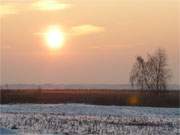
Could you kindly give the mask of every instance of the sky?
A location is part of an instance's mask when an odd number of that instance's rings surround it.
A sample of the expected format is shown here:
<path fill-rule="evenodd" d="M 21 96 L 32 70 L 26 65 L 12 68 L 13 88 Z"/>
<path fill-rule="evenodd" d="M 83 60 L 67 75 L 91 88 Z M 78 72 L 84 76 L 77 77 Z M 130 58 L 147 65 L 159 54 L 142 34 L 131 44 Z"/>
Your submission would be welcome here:
<path fill-rule="evenodd" d="M 125 84 L 129 83 L 129 76 L 132 66 L 135 61 L 136 56 L 140 55 L 144 57 L 148 54 L 153 53 L 156 49 L 161 48 L 165 49 L 168 57 L 168 63 L 172 73 L 172 77 L 170 83 L 176 84 L 180 84 L 180 40 L 179 36 L 180 28 L 180 0 L 0 0 L 0 51 L 0 70 L 1 75 L 0 80 L 1 84 L 45 84 L 43 83 L 63 84 Z M 52 45 L 56 45 L 56 40 L 61 45 L 54 49 Z M 53 38 L 59 35 L 59 31 L 61 40 L 58 38 Z M 52 27 L 57 30 L 52 31 Z"/>

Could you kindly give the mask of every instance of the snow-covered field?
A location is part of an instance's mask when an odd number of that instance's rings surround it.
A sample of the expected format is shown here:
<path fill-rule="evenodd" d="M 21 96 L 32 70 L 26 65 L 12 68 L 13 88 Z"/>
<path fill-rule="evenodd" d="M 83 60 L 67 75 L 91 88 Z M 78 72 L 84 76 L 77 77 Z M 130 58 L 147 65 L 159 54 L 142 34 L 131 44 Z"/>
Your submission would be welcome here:
<path fill-rule="evenodd" d="M 162 108 L 140 107 L 129 107 L 107 106 L 101 106 L 78 104 L 49 104 L 45 105 L 33 104 L 18 104 L 14 105 L 0 105 L 1 112 L 0 117 L 0 127 L 2 128 L 11 129 L 18 134 L 42 134 L 75 135 L 127 135 L 125 134 L 134 135 L 176 135 L 180 134 L 179 126 L 180 122 L 180 117 L 179 119 L 180 112 L 179 108 Z"/>

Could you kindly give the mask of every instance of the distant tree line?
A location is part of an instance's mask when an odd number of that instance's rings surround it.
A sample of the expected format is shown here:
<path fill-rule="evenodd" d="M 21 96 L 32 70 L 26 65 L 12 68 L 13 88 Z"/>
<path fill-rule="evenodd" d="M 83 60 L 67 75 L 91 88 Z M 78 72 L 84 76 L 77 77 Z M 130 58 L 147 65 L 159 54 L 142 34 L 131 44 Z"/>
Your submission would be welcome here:
<path fill-rule="evenodd" d="M 147 56 L 147 60 L 140 56 L 137 56 L 136 61 L 134 64 L 130 74 L 130 82 L 133 87 L 135 86 L 143 90 L 166 90 L 168 81 L 170 78 L 171 77 L 170 70 L 168 67 L 167 60 L 167 58 L 165 50 L 161 49 L 158 49 L 153 55 L 149 54 Z"/>

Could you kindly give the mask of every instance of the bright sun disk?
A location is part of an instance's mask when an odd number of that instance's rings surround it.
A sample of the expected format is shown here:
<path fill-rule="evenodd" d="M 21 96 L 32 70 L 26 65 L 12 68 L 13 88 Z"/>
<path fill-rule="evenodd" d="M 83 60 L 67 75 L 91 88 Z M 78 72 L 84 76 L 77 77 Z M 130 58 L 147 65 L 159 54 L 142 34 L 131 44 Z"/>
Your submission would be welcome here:
<path fill-rule="evenodd" d="M 45 34 L 45 37 L 48 47 L 52 49 L 57 49 L 62 47 L 64 40 L 64 35 L 62 31 L 59 27 L 55 26 L 52 27 L 51 26 Z"/>

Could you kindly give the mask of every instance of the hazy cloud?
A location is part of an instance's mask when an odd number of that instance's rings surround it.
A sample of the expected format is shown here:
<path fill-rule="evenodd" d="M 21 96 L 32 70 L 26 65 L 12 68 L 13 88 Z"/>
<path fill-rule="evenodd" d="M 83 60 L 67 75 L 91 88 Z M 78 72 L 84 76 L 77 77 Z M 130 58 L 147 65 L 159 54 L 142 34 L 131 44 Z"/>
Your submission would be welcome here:
<path fill-rule="evenodd" d="M 13 0 L 5 0 L 7 1 L 2 1 L 0 6 L 0 17 L 6 15 L 12 14 L 16 14 L 20 12 L 27 11 L 39 10 L 44 11 L 50 11 L 63 10 L 71 7 L 73 5 L 59 2 L 56 0 L 42 0 L 34 1 L 30 1 L 26 0 L 28 1 L 18 0 L 19 1 Z"/>
<path fill-rule="evenodd" d="M 0 17 L 5 16 L 3 15 L 16 14 L 17 12 L 17 11 L 15 7 L 10 4 L 4 4 L 0 5 Z"/>
<path fill-rule="evenodd" d="M 47 11 L 56 10 L 61 10 L 71 7 L 71 4 L 62 3 L 55 0 L 39 0 L 39 1 L 32 3 L 32 6 L 34 9 Z"/>
<path fill-rule="evenodd" d="M 85 35 L 89 34 L 96 33 L 104 32 L 105 30 L 105 28 L 103 27 L 90 24 L 83 24 L 85 25 L 81 25 L 72 27 L 71 32 L 72 35 Z"/>

